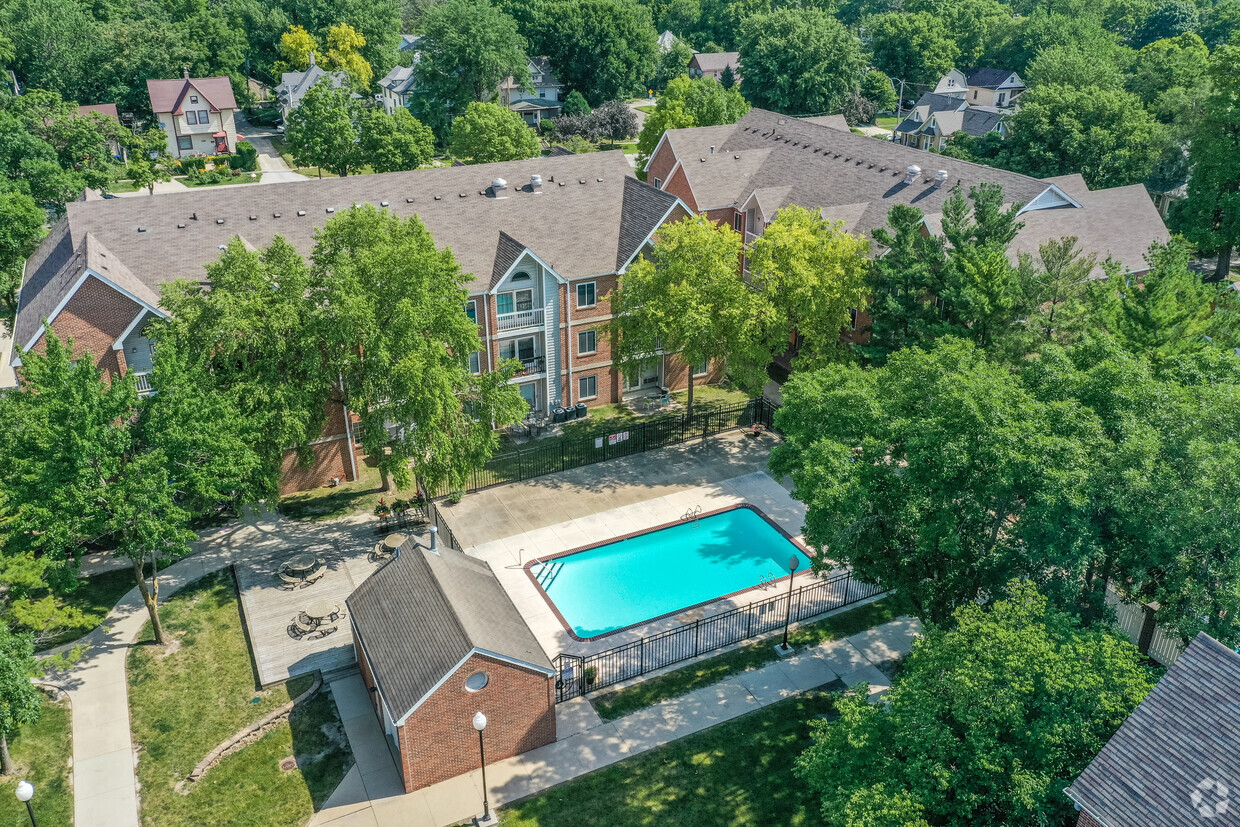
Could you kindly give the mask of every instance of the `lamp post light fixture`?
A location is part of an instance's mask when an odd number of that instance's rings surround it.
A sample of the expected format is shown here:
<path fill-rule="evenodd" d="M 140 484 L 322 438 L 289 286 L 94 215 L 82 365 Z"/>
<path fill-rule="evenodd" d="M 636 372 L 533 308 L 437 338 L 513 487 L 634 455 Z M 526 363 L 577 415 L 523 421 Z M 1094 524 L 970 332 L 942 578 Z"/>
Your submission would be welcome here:
<path fill-rule="evenodd" d="M 25 803 L 31 823 L 32 827 L 37 827 L 37 825 L 31 803 L 34 792 L 34 785 L 25 780 L 21 780 L 16 787 L 15 793 L 18 800 Z"/>
<path fill-rule="evenodd" d="M 782 653 L 788 653 L 790 650 L 788 643 L 788 633 L 790 621 L 794 575 L 799 565 L 799 560 L 796 555 L 792 555 L 789 559 L 789 593 L 788 597 L 782 643 L 779 647 Z"/>
<path fill-rule="evenodd" d="M 481 815 L 475 817 L 474 822 L 479 827 L 498 824 L 497 820 L 490 809 L 489 804 L 485 771 L 485 753 L 483 732 L 487 725 L 487 717 L 479 710 L 472 719 L 472 725 L 478 731 L 483 797 L 483 811 Z"/>

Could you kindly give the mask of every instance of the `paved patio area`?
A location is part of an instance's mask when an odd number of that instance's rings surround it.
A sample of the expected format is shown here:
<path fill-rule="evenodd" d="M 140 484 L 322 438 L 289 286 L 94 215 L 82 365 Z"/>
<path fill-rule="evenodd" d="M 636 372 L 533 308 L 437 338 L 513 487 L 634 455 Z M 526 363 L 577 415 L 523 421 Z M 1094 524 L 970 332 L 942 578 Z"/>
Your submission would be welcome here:
<path fill-rule="evenodd" d="M 766 471 L 770 450 L 778 441 L 770 434 L 755 438 L 739 430 L 686 443 L 467 494 L 459 504 L 439 503 L 439 507 L 464 550 L 522 533 L 753 473 Z"/>
<path fill-rule="evenodd" d="M 604 724 L 584 697 L 557 705 L 557 742 L 486 767 L 490 801 L 498 807 L 538 793 L 553 786 L 839 679 L 849 686 L 868 681 L 872 698 L 879 699 L 888 687 L 888 680 L 877 665 L 908 653 L 921 627 L 914 618 L 901 618 L 852 637 L 807 648 L 794 655 Z M 477 770 L 409 794 L 379 792 L 392 784 L 381 763 L 390 759 L 378 722 L 370 710 L 360 678 L 332 683 L 331 687 L 359 764 L 350 773 L 310 822 L 311 827 L 442 827 L 463 822 L 481 810 L 481 773 Z"/>

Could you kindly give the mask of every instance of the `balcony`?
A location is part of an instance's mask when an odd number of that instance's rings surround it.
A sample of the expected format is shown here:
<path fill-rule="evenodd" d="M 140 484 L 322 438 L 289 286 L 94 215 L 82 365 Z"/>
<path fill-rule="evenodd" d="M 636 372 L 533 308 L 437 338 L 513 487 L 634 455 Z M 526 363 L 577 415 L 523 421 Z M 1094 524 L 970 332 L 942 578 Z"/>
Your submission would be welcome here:
<path fill-rule="evenodd" d="M 134 374 L 137 390 L 140 395 L 147 395 L 154 392 L 150 382 L 150 372 Z"/>
<path fill-rule="evenodd" d="M 543 325 L 544 310 L 541 308 L 533 309 L 498 315 L 497 320 L 497 328 L 499 332 L 528 327 L 538 327 Z"/>
<path fill-rule="evenodd" d="M 542 356 L 537 356 L 529 359 L 521 359 L 523 367 L 514 374 L 514 377 L 523 377 L 538 374 L 544 372 L 545 368 L 545 358 Z"/>

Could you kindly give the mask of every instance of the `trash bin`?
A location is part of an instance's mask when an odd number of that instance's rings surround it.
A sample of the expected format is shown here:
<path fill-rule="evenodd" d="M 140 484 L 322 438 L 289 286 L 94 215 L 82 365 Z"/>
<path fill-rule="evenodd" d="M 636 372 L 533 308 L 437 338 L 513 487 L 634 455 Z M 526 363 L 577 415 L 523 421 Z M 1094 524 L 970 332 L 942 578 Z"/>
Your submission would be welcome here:
<path fill-rule="evenodd" d="M 552 409 L 553 423 L 562 423 L 566 421 L 566 411 L 563 407 L 557 406 Z"/>
<path fill-rule="evenodd" d="M 585 403 L 578 403 L 575 407 L 575 418 L 579 419 L 583 419 L 587 418 L 587 407 Z"/>

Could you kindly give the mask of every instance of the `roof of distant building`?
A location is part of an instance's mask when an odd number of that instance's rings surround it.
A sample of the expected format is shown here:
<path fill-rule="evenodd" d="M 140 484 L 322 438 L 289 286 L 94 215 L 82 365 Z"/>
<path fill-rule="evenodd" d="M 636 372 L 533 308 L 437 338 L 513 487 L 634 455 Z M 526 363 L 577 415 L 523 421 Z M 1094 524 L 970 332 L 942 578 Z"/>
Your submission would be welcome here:
<path fill-rule="evenodd" d="M 402 66 L 396 66 L 378 82 L 381 87 L 388 89 L 396 94 L 404 94 L 413 88 L 415 84 L 415 77 L 412 67 Z"/>
<path fill-rule="evenodd" d="M 118 107 L 114 104 L 87 104 L 78 106 L 78 115 L 86 115 L 93 112 L 119 119 Z"/>
<path fill-rule="evenodd" d="M 1018 76 L 1010 70 L 980 67 L 970 72 L 967 77 L 968 85 L 972 87 L 976 87 L 996 89 L 1005 84 L 1011 78 L 1015 77 L 1015 85 L 1022 85 Z"/>
<path fill-rule="evenodd" d="M 1240 655 L 1202 632 L 1195 638 L 1084 771 L 1064 792 L 1103 827 L 1179 827 L 1198 824 L 1240 825 L 1236 796 L 1240 793 L 1240 761 L 1236 760 L 1240 739 Z M 1229 798 L 1223 809 L 1215 809 Z"/>
<path fill-rule="evenodd" d="M 690 65 L 695 66 L 704 74 L 722 73 L 724 69 L 730 66 L 734 73 L 740 71 L 739 52 L 719 52 L 707 53 L 697 52 L 693 57 Z"/>
<path fill-rule="evenodd" d="M 153 112 L 178 114 L 182 113 L 184 104 L 193 89 L 203 97 L 212 111 L 236 109 L 237 105 L 229 77 L 189 78 L 187 72 L 185 77 L 174 79 L 153 79 L 146 81 Z"/>
<path fill-rule="evenodd" d="M 310 64 L 306 71 L 282 73 L 281 84 L 277 89 L 287 90 L 292 98 L 297 98 L 307 90 L 321 81 L 325 80 L 333 88 L 341 88 L 349 84 L 349 75 L 343 71 L 328 71 L 318 65 L 312 52 L 310 56 Z"/>
<path fill-rule="evenodd" d="M 444 546 L 433 553 L 410 538 L 400 547 L 397 556 L 357 587 L 346 603 L 379 692 L 398 722 L 425 700 L 441 682 L 475 652 L 498 657 L 539 672 L 553 674 L 551 663 L 487 562 Z"/>

